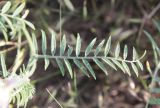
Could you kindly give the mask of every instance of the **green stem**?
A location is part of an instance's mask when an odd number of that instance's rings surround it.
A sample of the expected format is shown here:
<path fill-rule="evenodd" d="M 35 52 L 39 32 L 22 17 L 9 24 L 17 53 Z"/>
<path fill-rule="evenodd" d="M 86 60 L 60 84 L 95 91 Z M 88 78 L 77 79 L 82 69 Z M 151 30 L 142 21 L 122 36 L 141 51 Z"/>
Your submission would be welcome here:
<path fill-rule="evenodd" d="M 27 29 L 26 28 L 25 23 L 22 29 L 24 33 L 29 44 L 30 49 L 31 51 L 31 55 L 34 54 L 35 54 L 35 48 L 31 37 Z"/>
<path fill-rule="evenodd" d="M 113 60 L 122 61 L 130 63 L 137 62 L 141 59 L 143 58 L 143 56 L 141 57 L 137 60 L 130 61 L 128 60 L 120 59 L 112 57 L 98 56 L 77 56 L 79 57 L 75 56 L 77 57 L 73 56 L 62 56 L 48 55 L 39 55 L 35 54 L 34 57 L 39 58 L 43 58 L 54 59 L 58 59 L 56 58 L 61 59 L 96 59 L 94 58 L 99 59 L 108 59 Z"/>

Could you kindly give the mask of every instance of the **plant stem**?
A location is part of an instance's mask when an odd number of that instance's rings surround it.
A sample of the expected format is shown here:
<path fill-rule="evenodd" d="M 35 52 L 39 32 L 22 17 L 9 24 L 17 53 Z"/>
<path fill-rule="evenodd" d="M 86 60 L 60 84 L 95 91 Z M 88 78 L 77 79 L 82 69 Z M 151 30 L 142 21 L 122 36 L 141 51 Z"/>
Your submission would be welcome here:
<path fill-rule="evenodd" d="M 48 55 L 39 55 L 35 54 L 34 57 L 39 58 L 43 58 L 54 59 L 58 59 L 56 58 L 61 59 L 91 59 L 91 60 L 96 58 L 97 59 L 108 59 L 113 60 L 122 61 L 130 63 L 136 62 L 143 58 L 143 56 L 141 57 L 137 60 L 135 60 L 131 61 L 117 58 L 112 57 L 98 56 L 77 56 L 79 57 L 75 56 L 62 56 Z"/>

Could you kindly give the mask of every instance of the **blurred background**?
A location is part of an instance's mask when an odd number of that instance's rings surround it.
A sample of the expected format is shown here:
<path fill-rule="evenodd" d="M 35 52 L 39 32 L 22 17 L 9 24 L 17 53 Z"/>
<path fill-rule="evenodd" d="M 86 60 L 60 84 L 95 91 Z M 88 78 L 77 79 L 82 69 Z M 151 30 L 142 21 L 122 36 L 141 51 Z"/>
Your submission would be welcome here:
<path fill-rule="evenodd" d="M 154 21 L 160 21 L 160 0 L 22 0 L 24 1 L 17 0 L 13 0 L 13 2 L 26 2 L 26 9 L 30 9 L 30 13 L 27 19 L 36 25 L 36 29 L 44 29 L 48 34 L 47 38 L 49 45 L 50 38 L 48 29 L 53 29 L 57 34 L 57 41 L 60 41 L 60 36 L 64 34 L 67 36 L 67 44 L 75 46 L 76 41 L 77 33 L 79 33 L 82 39 L 82 49 L 85 49 L 88 44 L 93 38 L 97 37 L 97 44 L 103 39 L 107 39 L 110 35 L 112 38 L 112 47 L 113 51 L 115 46 L 119 41 L 121 44 L 121 50 L 123 50 L 123 46 L 127 44 L 129 48 L 129 54 L 132 55 L 132 47 L 134 46 L 137 50 L 140 55 L 147 49 L 147 54 L 142 61 L 144 65 L 144 71 L 139 71 L 139 78 L 134 75 L 130 77 L 119 70 L 115 71 L 109 67 L 107 67 L 109 74 L 106 78 L 105 74 L 93 63 L 91 63 L 96 73 L 97 79 L 89 78 L 81 73 L 79 69 L 73 67 L 76 74 L 75 78 L 71 80 L 67 71 L 64 77 L 60 74 L 59 69 L 53 60 L 46 72 L 43 67 L 44 65 L 44 60 L 38 62 L 38 67 L 32 78 L 33 82 L 36 87 L 36 93 L 32 100 L 28 103 L 28 108 L 59 108 L 59 106 L 55 99 L 65 108 L 145 108 L 146 102 L 150 96 L 150 94 L 148 91 L 148 86 L 151 82 L 151 77 L 145 66 L 147 60 L 150 62 L 151 69 L 155 67 L 153 59 L 153 55 L 151 45 L 149 41 L 142 31 L 145 30 L 152 34 L 152 36 L 160 47 L 160 40 L 158 32 L 153 22 Z M 37 38 L 39 41 L 39 45 L 41 40 L 40 36 L 40 32 L 37 32 Z M 151 106 L 148 108 L 160 108 L 159 106 Z M 160 97 L 157 94 L 156 97 Z"/>

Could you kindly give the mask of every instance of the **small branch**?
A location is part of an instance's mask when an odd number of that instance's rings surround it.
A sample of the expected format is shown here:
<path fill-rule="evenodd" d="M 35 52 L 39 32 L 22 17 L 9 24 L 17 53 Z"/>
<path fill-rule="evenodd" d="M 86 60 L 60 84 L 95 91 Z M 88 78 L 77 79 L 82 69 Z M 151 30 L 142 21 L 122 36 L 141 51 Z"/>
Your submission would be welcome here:
<path fill-rule="evenodd" d="M 59 102 L 52 94 L 46 87 L 46 90 L 49 94 L 55 101 L 60 107 L 60 108 L 64 108 L 63 107 Z"/>
<path fill-rule="evenodd" d="M 147 15 L 144 15 L 143 19 L 142 20 L 138 34 L 137 41 L 138 44 L 143 30 L 143 28 L 147 20 L 151 19 L 156 13 L 160 8 L 160 1 L 157 6 Z"/>
<path fill-rule="evenodd" d="M 18 46 L 19 45 L 14 45 L 16 46 L 13 46 L 5 50 L 1 51 L 0 50 L 0 54 L 3 54 L 11 51 L 17 48 Z M 22 42 L 21 45 L 22 46 L 23 46 L 29 42 L 26 40 Z"/>
<path fill-rule="evenodd" d="M 0 42 L 0 47 L 6 46 L 9 45 L 17 46 L 18 45 L 17 42 L 13 42 L 7 41 L 9 42 L 1 41 Z"/>
<path fill-rule="evenodd" d="M 144 52 L 144 53 L 139 59 L 131 61 L 130 60 L 126 60 L 112 57 L 98 56 L 77 56 L 79 57 L 75 56 L 58 56 L 52 55 L 54 56 L 50 55 L 41 55 L 35 54 L 34 57 L 39 58 L 43 58 L 54 59 L 58 58 L 59 59 L 91 59 L 89 60 L 96 59 L 106 59 L 115 60 L 123 62 L 134 63 L 132 62 L 137 62 L 143 58 L 146 52 Z"/>
<path fill-rule="evenodd" d="M 154 80 L 157 76 L 158 72 L 160 69 L 160 62 L 159 62 L 155 69 L 153 73 L 154 73 L 152 79 L 151 84 L 148 86 L 151 88 L 153 88 L 155 84 L 155 81 Z"/>
<path fill-rule="evenodd" d="M 149 19 L 151 19 L 160 8 L 160 1 L 159 3 L 151 12 L 148 16 Z"/>

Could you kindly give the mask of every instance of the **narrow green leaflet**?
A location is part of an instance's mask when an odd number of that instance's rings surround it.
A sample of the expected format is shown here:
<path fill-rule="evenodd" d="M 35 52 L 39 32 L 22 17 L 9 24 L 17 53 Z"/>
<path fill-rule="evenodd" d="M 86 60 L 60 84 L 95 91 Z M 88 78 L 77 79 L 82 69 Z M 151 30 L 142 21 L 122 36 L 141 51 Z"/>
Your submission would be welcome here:
<path fill-rule="evenodd" d="M 141 62 L 139 61 L 136 62 L 138 66 L 139 66 L 141 70 L 143 70 L 143 66 Z"/>
<path fill-rule="evenodd" d="M 50 62 L 49 59 L 45 58 L 45 71 L 48 67 Z"/>
<path fill-rule="evenodd" d="M 102 58 L 103 61 L 111 67 L 116 70 L 117 70 L 116 66 L 108 59 L 106 58 Z"/>
<path fill-rule="evenodd" d="M 95 80 L 96 78 L 94 71 L 88 61 L 84 59 L 82 59 L 83 62 L 86 67 L 94 78 Z"/>
<path fill-rule="evenodd" d="M 126 44 L 124 47 L 123 57 L 124 61 L 127 57 L 128 53 L 128 48 Z"/>
<path fill-rule="evenodd" d="M 122 64 L 120 63 L 119 62 L 119 61 L 112 59 L 110 60 L 114 61 L 112 62 L 118 66 L 116 67 L 119 67 L 125 74 L 125 69 L 124 69 Z"/>
<path fill-rule="evenodd" d="M 102 48 L 104 44 L 105 40 L 102 40 L 97 47 L 94 54 L 95 56 L 98 55 Z"/>
<path fill-rule="evenodd" d="M 68 8 L 69 9 L 72 11 L 76 10 L 75 9 L 74 6 L 70 0 L 63 0 L 65 4 Z"/>
<path fill-rule="evenodd" d="M 108 73 L 105 67 L 102 62 L 101 62 L 97 59 L 96 58 L 92 60 L 104 71 L 107 76 L 108 74 Z"/>
<path fill-rule="evenodd" d="M 64 66 L 62 62 L 60 61 L 61 60 L 56 58 L 56 61 L 58 65 L 63 76 L 64 76 L 65 72 L 64 70 Z"/>
<path fill-rule="evenodd" d="M 68 45 L 68 49 L 67 54 L 68 56 L 72 56 L 71 55 L 73 51 L 73 47 L 72 47 Z"/>
<path fill-rule="evenodd" d="M 104 52 L 104 55 L 107 56 L 109 52 L 111 45 L 111 36 L 110 36 L 106 44 Z"/>
<path fill-rule="evenodd" d="M 154 20 L 154 22 L 153 20 L 154 24 L 160 33 L 160 22 L 158 22 Z"/>
<path fill-rule="evenodd" d="M 3 77 L 7 77 L 8 74 L 5 62 L 4 56 L 1 54 L 1 65 L 2 69 Z"/>
<path fill-rule="evenodd" d="M 56 49 L 56 39 L 55 35 L 56 35 L 53 30 L 51 33 L 51 54 L 54 55 L 55 55 Z"/>
<path fill-rule="evenodd" d="M 34 65 L 36 65 L 37 59 L 37 57 L 36 59 L 33 55 L 32 58 L 31 56 L 28 62 L 28 66 L 27 64 L 26 71 L 29 67 L 29 71 L 31 66 L 32 67 Z M 23 70 L 25 70 L 24 68 Z"/>
<path fill-rule="evenodd" d="M 36 36 L 33 32 L 32 34 L 32 38 L 35 50 L 38 55 L 38 46 Z"/>
<path fill-rule="evenodd" d="M 11 2 L 9 0 L 2 8 L 1 12 L 4 14 L 5 13 L 9 10 L 11 6 Z"/>
<path fill-rule="evenodd" d="M 96 39 L 95 37 L 87 47 L 85 51 L 85 56 L 89 56 L 87 55 L 91 52 L 94 45 L 96 41 Z"/>
<path fill-rule="evenodd" d="M 153 52 L 156 65 L 157 64 L 158 64 L 157 58 L 158 60 L 158 55 L 160 55 L 159 51 L 160 53 L 160 49 L 159 49 L 157 44 L 154 39 L 153 39 L 151 34 L 146 31 L 144 31 L 145 35 L 147 36 L 150 41 L 152 45 Z M 157 49 L 158 53 L 156 51 Z"/>
<path fill-rule="evenodd" d="M 138 57 L 136 49 L 133 47 L 133 60 L 136 60 Z"/>
<path fill-rule="evenodd" d="M 115 50 L 115 57 L 118 58 L 120 53 L 120 44 L 118 43 Z"/>
<path fill-rule="evenodd" d="M 84 1 L 83 6 L 83 18 L 86 19 L 88 15 L 88 14 L 87 1 Z"/>
<path fill-rule="evenodd" d="M 25 19 L 28 15 L 29 14 L 29 10 L 28 9 L 26 10 L 22 13 L 24 15 L 21 15 L 21 18 L 25 20 Z"/>
<path fill-rule="evenodd" d="M 7 17 L 3 15 L 2 16 L 6 22 L 7 22 L 13 33 L 15 33 L 15 29 L 10 19 Z"/>
<path fill-rule="evenodd" d="M 20 93 L 17 93 L 16 96 L 16 100 L 18 105 L 17 105 L 19 108 L 20 104 L 20 99 L 21 101 L 20 97 L 21 99 Z"/>
<path fill-rule="evenodd" d="M 16 101 L 16 97 L 14 96 L 12 96 L 12 103 L 15 103 Z"/>
<path fill-rule="evenodd" d="M 126 72 L 130 77 L 131 75 L 130 70 L 127 64 L 123 61 L 122 60 L 122 64 Z"/>
<path fill-rule="evenodd" d="M 146 31 L 144 31 L 144 32 L 149 39 L 152 44 L 153 49 L 155 50 L 155 47 L 159 47 L 158 46 L 154 39 L 153 39 L 151 34 Z"/>
<path fill-rule="evenodd" d="M 27 25 L 34 30 L 35 30 L 35 27 L 31 22 L 24 20 L 25 24 Z"/>
<path fill-rule="evenodd" d="M 138 70 L 135 64 L 133 63 L 131 63 L 131 65 L 137 77 L 138 77 Z"/>
<path fill-rule="evenodd" d="M 7 28 L 4 23 L 0 22 L 0 28 L 4 30 L 6 33 L 7 29 Z"/>
<path fill-rule="evenodd" d="M 75 64 L 83 73 L 84 74 L 89 77 L 89 73 L 88 75 L 87 70 L 84 66 L 79 60 L 75 59 L 73 59 L 73 60 Z"/>
<path fill-rule="evenodd" d="M 60 55 L 62 56 L 64 54 L 66 47 L 66 36 L 64 35 L 60 45 Z"/>
<path fill-rule="evenodd" d="M 42 37 L 42 53 L 45 54 L 46 54 L 47 46 L 46 39 L 46 35 L 44 31 L 42 30 L 41 29 Z"/>
<path fill-rule="evenodd" d="M 76 48 L 76 56 L 79 56 L 81 48 L 81 39 L 79 33 L 77 37 Z"/>
<path fill-rule="evenodd" d="M 8 41 L 8 36 L 5 30 L 2 30 L 2 32 L 6 41 Z"/>
<path fill-rule="evenodd" d="M 25 6 L 25 3 L 23 3 L 17 8 L 16 9 L 13 14 L 13 16 L 16 16 L 20 14 L 23 10 Z"/>
<path fill-rule="evenodd" d="M 71 77 L 72 78 L 73 78 L 73 74 L 72 70 L 71 65 L 67 59 L 64 59 L 64 61 L 68 70 Z"/>

